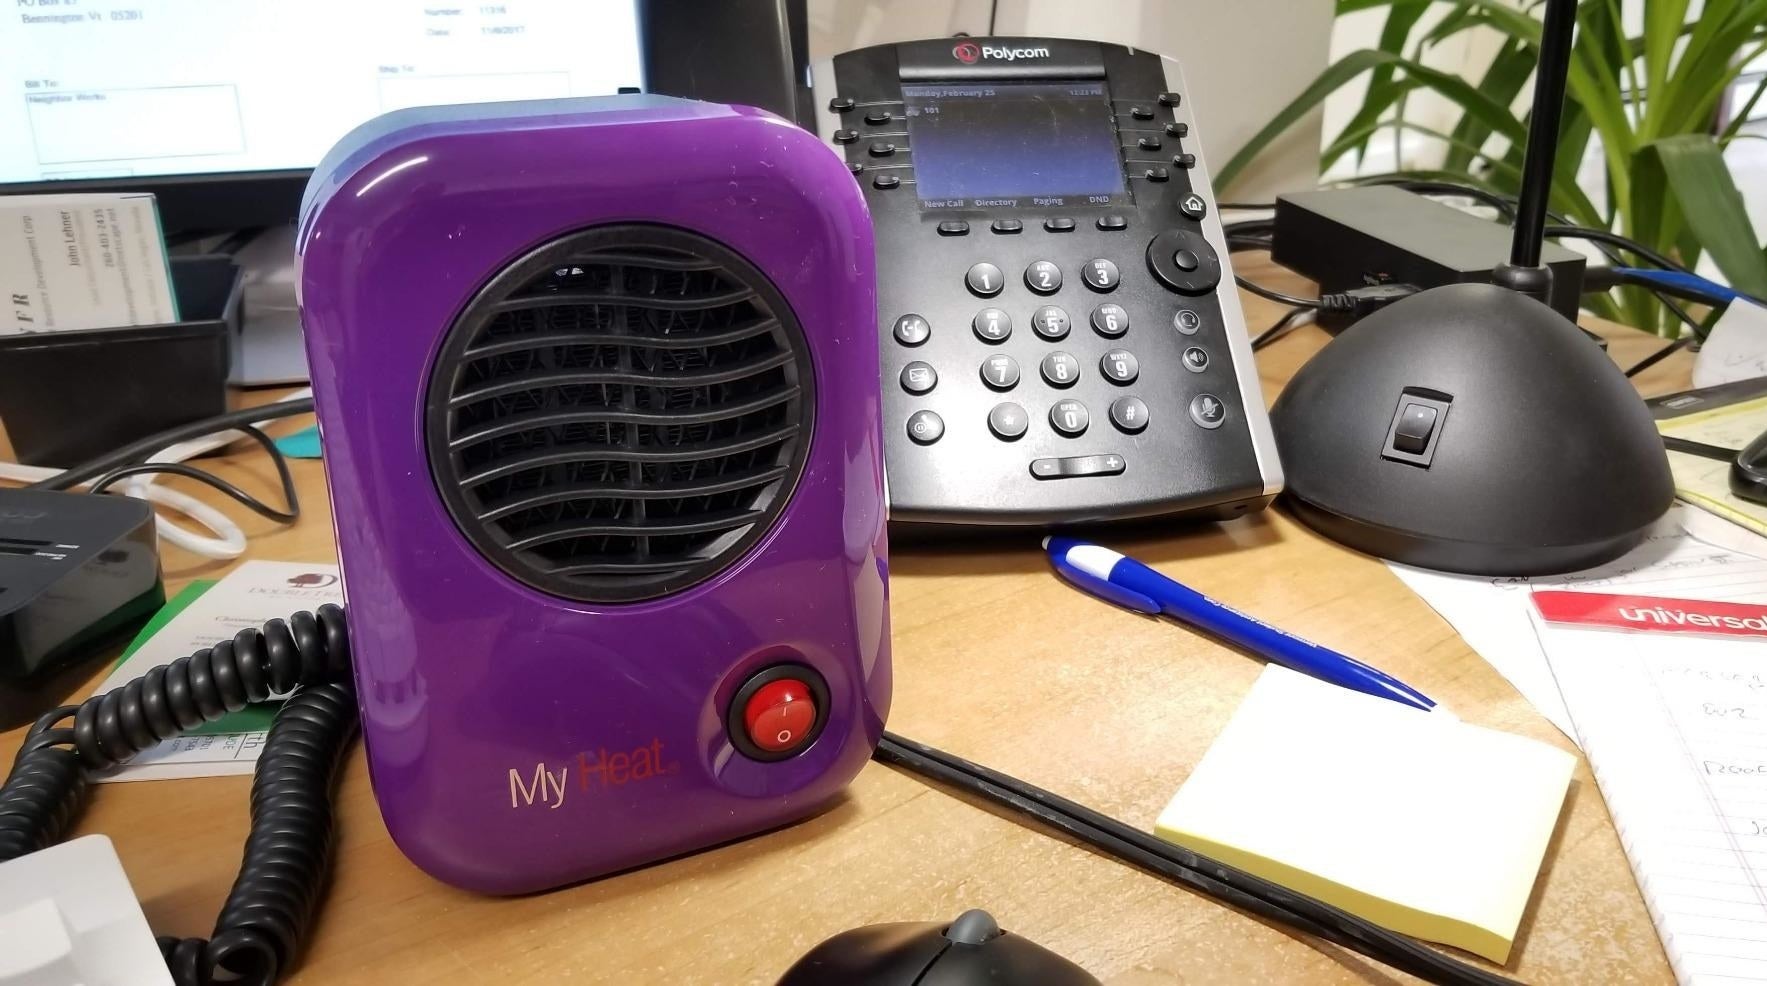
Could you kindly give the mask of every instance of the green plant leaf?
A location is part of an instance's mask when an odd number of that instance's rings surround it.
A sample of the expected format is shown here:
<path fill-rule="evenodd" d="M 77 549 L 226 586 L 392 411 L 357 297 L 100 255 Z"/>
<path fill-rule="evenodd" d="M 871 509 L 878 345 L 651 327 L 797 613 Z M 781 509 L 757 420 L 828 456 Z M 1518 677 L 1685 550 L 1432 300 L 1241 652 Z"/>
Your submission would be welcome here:
<path fill-rule="evenodd" d="M 1653 90 L 1646 109 L 1647 125 L 1644 132 L 1650 138 L 1708 129 L 1713 123 L 1719 101 L 1747 63 L 1764 50 L 1759 39 L 1762 21 L 1767 19 L 1767 0 L 1747 0 L 1746 4 L 1731 0 L 1709 0 L 1663 90 Z"/>
<path fill-rule="evenodd" d="M 1566 107 L 1561 123 L 1559 142 L 1555 160 L 1554 192 L 1557 209 L 1577 223 L 1605 227 L 1610 225 L 1605 215 L 1596 207 L 1586 191 L 1577 183 L 1580 167 L 1593 132 L 1593 125 L 1588 115 L 1575 104 Z M 1574 194 L 1560 194 L 1565 189 L 1574 190 Z"/>
<path fill-rule="evenodd" d="M 1477 0 L 1460 0 L 1456 7 L 1445 14 L 1419 41 L 1419 50 L 1427 48 L 1441 43 L 1465 30 L 1483 25 L 1485 20 Z"/>
<path fill-rule="evenodd" d="M 1464 80 L 1403 57 L 1375 49 L 1364 49 L 1351 53 L 1330 66 L 1242 147 L 1216 175 L 1220 187 L 1226 189 L 1251 160 L 1278 136 L 1323 102 L 1327 96 L 1355 77 L 1379 65 L 1396 65 L 1412 80 L 1436 92 L 1492 126 L 1495 132 L 1516 141 L 1525 140 L 1526 128 L 1509 110 Z"/>
<path fill-rule="evenodd" d="M 1523 41 L 1513 41 L 1495 55 L 1479 83 L 1479 89 L 1496 101 L 1507 106 L 1512 104 L 1533 73 L 1537 62 L 1537 53 Z M 1492 134 L 1491 128 L 1480 119 L 1468 114 L 1463 116 L 1452 132 L 1456 144 L 1482 147 Z M 1456 146 L 1450 150 L 1444 161 L 1443 170 L 1464 170 L 1472 164 L 1473 156 Z"/>
<path fill-rule="evenodd" d="M 1681 27 L 1687 23 L 1688 0 L 1647 0 L 1644 4 L 1644 37 L 1645 91 L 1653 96 L 1664 92 L 1667 86 L 1674 51 Z"/>
<path fill-rule="evenodd" d="M 1379 82 L 1371 81 L 1362 105 L 1345 126 L 1339 139 L 1331 145 L 1336 150 L 1322 155 L 1322 168 L 1327 168 L 1343 154 L 1351 150 L 1358 151 L 1358 162 L 1366 152 L 1370 136 L 1381 128 L 1381 119 L 1404 99 L 1415 86 L 1407 80 L 1389 80 Z M 1356 144 L 1343 144 L 1342 134 L 1357 133 L 1364 135 Z"/>
<path fill-rule="evenodd" d="M 1452 148 L 1466 152 L 1470 157 L 1489 162 L 1495 170 L 1514 182 L 1519 180 L 1519 170 L 1500 159 L 1486 154 L 1476 146 L 1458 142 L 1452 135 L 1433 128 L 1403 120 L 1379 121 L 1366 125 L 1361 131 L 1347 131 L 1322 153 L 1329 157 L 1362 143 L 1374 132 L 1388 128 L 1416 133 L 1438 140 Z M 1466 169 L 1444 168 L 1445 171 L 1460 172 Z"/>
<path fill-rule="evenodd" d="M 1602 0 L 1592 0 L 1579 7 L 1579 30 L 1583 42 L 1574 48 L 1568 83 L 1570 97 L 1584 108 L 1602 136 L 1610 170 L 1622 167 L 1634 150 L 1633 128 L 1620 95 L 1620 85 L 1615 64 L 1620 58 L 1606 55 L 1612 38 L 1618 37 L 1618 27 L 1612 21 Z M 1538 19 L 1502 0 L 1464 0 L 1480 10 L 1487 25 L 1514 40 L 1523 42 L 1537 51 L 1543 27 Z M 1618 183 L 1623 186 L 1625 177 L 1621 175 Z"/>
<path fill-rule="evenodd" d="M 1464 0 L 1472 6 L 1478 8 L 1487 25 L 1507 35 L 1512 39 L 1524 41 L 1537 48 L 1540 42 L 1543 29 L 1542 21 L 1502 0 Z"/>
<path fill-rule="evenodd" d="M 1719 139 L 1720 145 L 1726 145 L 1739 137 L 1740 130 L 1750 119 L 1756 106 L 1767 91 L 1767 75 L 1763 75 L 1760 81 L 1756 84 L 1748 98 L 1738 107 L 1734 108 L 1734 117 L 1721 134 Z M 1758 135 L 1751 135 L 1749 139 L 1765 139 Z"/>
<path fill-rule="evenodd" d="M 1376 47 L 1383 51 L 1403 55 L 1412 30 L 1431 5 L 1431 0 L 1393 0 Z M 1370 78 L 1370 85 L 1385 84 L 1393 79 L 1396 69 L 1395 65 L 1380 65 L 1373 69 Z"/>
<path fill-rule="evenodd" d="M 1733 288 L 1759 296 L 1767 296 L 1767 257 L 1748 217 L 1745 203 L 1724 161 L 1721 149 L 1711 137 L 1701 134 L 1684 134 L 1657 140 L 1640 149 L 1639 162 L 1641 172 L 1659 171 L 1688 231 L 1694 235 Z"/>

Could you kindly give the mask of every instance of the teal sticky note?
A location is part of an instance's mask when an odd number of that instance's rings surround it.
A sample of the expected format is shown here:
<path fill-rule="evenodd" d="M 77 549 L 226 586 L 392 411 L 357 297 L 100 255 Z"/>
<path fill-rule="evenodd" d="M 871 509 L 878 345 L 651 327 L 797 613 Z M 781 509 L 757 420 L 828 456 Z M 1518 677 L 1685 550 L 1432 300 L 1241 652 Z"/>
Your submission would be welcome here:
<path fill-rule="evenodd" d="M 296 458 L 311 459 L 321 458 L 320 439 L 317 426 L 313 426 L 276 440 L 277 447 L 287 456 Z"/>

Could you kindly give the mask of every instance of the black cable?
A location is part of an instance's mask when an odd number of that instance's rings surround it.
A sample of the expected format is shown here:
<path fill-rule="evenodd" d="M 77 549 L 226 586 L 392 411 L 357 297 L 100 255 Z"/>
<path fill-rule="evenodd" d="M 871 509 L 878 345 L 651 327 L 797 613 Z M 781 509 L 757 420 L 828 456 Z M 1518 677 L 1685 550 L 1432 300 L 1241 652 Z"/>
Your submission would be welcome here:
<path fill-rule="evenodd" d="M 1546 226 L 1543 234 L 1550 239 L 1582 239 L 1614 246 L 1633 254 L 1660 268 L 1685 273 L 1692 273 L 1687 267 L 1632 239 L 1616 233 L 1591 227 L 1555 224 Z"/>
<path fill-rule="evenodd" d="M 1295 307 L 1286 313 L 1273 325 L 1252 339 L 1250 345 L 1253 352 L 1257 351 L 1276 341 L 1297 325 L 1302 317 L 1317 310 L 1314 306 Z"/>
<path fill-rule="evenodd" d="M 1277 204 L 1273 202 L 1263 203 L 1230 203 L 1217 203 L 1216 209 L 1220 210 L 1243 211 L 1258 211 L 1275 209 Z"/>
<path fill-rule="evenodd" d="M 1239 220 L 1223 225 L 1223 232 L 1230 237 L 1251 232 L 1273 232 L 1275 225 L 1274 217 L 1261 217 L 1251 219 Z"/>
<path fill-rule="evenodd" d="M 1274 221 L 1269 219 L 1257 219 L 1228 224 L 1222 227 L 1226 235 L 1230 253 L 1258 250 L 1268 251 L 1272 245 L 1268 236 L 1258 234 L 1273 231 Z M 1309 299 L 1287 294 L 1253 282 L 1241 275 L 1235 275 L 1236 285 L 1263 298 L 1290 306 L 1315 307 L 1319 304 L 1319 299 Z"/>
<path fill-rule="evenodd" d="M 283 524 L 294 523 L 299 517 L 298 504 L 291 504 L 295 509 L 285 512 L 267 504 L 228 481 L 207 471 L 181 463 L 151 463 L 119 468 L 109 473 L 90 492 L 100 492 L 99 485 L 107 486 L 122 478 L 146 474 L 165 474 L 182 476 L 205 484 L 267 519 Z"/>
<path fill-rule="evenodd" d="M 94 481 L 88 492 L 94 494 L 102 493 L 115 482 L 132 475 L 151 474 L 174 474 L 197 480 L 215 489 L 263 517 L 284 524 L 294 523 L 301 516 L 297 490 L 285 457 L 270 438 L 258 429 L 248 425 L 238 428 L 260 443 L 269 453 L 277 471 L 287 509 L 279 511 L 226 480 L 207 471 L 182 463 L 147 463 L 114 469 Z"/>
<path fill-rule="evenodd" d="M 264 232 L 264 227 L 248 227 L 234 231 L 207 252 L 214 254 L 231 256 L 235 254 Z"/>
<path fill-rule="evenodd" d="M 114 451 L 79 464 L 51 478 L 29 485 L 30 489 L 64 490 L 70 489 L 119 467 L 138 463 L 155 453 L 177 443 L 251 425 L 255 423 L 313 412 L 313 398 L 302 398 L 233 411 L 166 430 L 146 437 Z"/>
<path fill-rule="evenodd" d="M 1236 275 L 1235 280 L 1238 286 L 1254 294 L 1269 300 L 1294 307 L 1317 307 L 1320 303 L 1320 298 L 1305 298 L 1284 293 L 1255 283 L 1241 276 Z"/>
<path fill-rule="evenodd" d="M 1734 463 L 1741 453 L 1739 450 L 1725 448 L 1672 436 L 1664 436 L 1663 441 L 1666 449 L 1715 460 Z"/>
<path fill-rule="evenodd" d="M 999 0 L 991 0 L 988 27 L 988 34 L 991 38 L 995 34 Z"/>
<path fill-rule="evenodd" d="M 239 633 L 233 639 L 182 657 L 106 694 L 47 713 L 32 726 L 0 791 L 0 861 L 16 858 L 61 840 L 81 809 L 91 772 L 108 769 L 169 738 L 277 693 L 294 691 L 275 715 L 256 768 L 251 799 L 251 822 L 240 869 L 210 939 L 158 939 L 177 986 L 209 986 L 220 981 L 267 986 L 292 962 L 309 927 L 330 862 L 334 821 L 332 798 L 344 753 L 359 729 L 357 702 L 351 677 L 348 629 L 342 607 L 327 605 Z"/>
<path fill-rule="evenodd" d="M 873 758 L 945 783 L 1067 833 L 1108 856 L 1154 872 L 1256 914 L 1305 931 L 1406 972 L 1437 983 L 1510 986 L 1514 981 L 1459 961 L 1346 912 L 1132 828 L 1115 819 L 1013 777 L 886 731 Z"/>
<path fill-rule="evenodd" d="M 1269 218 L 1245 221 L 1224 226 L 1230 253 L 1250 251 L 1269 251 L 1272 245 L 1267 236 L 1259 236 L 1256 231 L 1273 229 L 1274 223 Z M 1288 294 L 1256 283 L 1241 275 L 1235 274 L 1235 282 L 1239 287 L 1263 298 L 1290 306 L 1298 311 L 1316 309 L 1320 304 L 1320 299 L 1310 299 Z M 1270 335 L 1267 331 L 1260 339 Z M 1254 349 L 1259 348 L 1254 341 Z"/>
<path fill-rule="evenodd" d="M 1624 371 L 1625 377 L 1633 377 L 1655 365 L 1674 353 L 1688 346 L 1693 340 L 1688 337 L 1682 337 L 1661 348 Z"/>

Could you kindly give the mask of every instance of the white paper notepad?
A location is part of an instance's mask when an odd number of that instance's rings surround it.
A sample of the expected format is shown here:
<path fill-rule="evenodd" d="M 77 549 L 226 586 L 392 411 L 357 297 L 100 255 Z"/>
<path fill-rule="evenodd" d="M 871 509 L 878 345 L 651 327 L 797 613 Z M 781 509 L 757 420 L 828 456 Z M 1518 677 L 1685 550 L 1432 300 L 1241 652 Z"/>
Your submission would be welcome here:
<path fill-rule="evenodd" d="M 1542 643 L 1676 977 L 1685 986 L 1767 982 L 1767 605 L 1558 591 L 1533 594 Z"/>

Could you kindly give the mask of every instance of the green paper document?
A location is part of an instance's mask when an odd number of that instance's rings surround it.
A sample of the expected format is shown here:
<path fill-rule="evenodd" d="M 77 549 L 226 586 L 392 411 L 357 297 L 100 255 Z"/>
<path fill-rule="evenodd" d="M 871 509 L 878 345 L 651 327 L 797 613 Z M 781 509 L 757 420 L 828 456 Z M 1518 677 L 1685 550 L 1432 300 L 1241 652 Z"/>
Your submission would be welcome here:
<path fill-rule="evenodd" d="M 1156 833 L 1169 841 L 1349 911 L 1393 931 L 1461 948 L 1499 963 L 1506 961 L 1562 806 L 1575 763 L 1574 756 L 1544 743 L 1460 722 L 1445 713 L 1426 712 L 1335 686 L 1272 664 L 1263 674 L 1157 822 Z"/>

